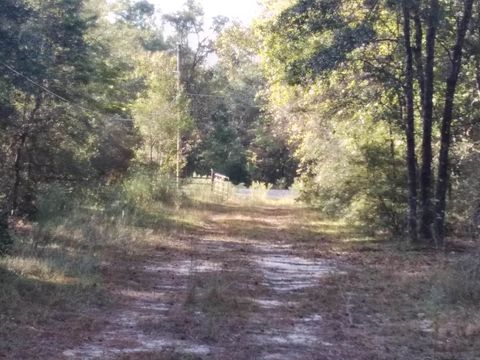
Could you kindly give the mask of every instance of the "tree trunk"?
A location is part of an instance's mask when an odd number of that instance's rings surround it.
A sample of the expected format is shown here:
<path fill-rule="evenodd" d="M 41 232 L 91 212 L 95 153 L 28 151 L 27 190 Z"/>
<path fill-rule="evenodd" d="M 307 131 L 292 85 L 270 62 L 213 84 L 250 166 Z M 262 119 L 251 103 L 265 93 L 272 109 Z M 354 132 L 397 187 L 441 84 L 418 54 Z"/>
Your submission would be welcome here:
<path fill-rule="evenodd" d="M 435 50 L 436 35 L 437 31 L 438 4 L 438 0 L 431 0 L 429 8 L 428 25 L 426 40 L 426 59 L 425 70 L 424 93 L 423 116 L 422 160 L 422 164 L 420 180 L 420 199 L 421 211 L 420 234 L 423 240 L 427 241 L 431 241 L 432 237 L 432 231 L 431 229 L 433 221 L 432 196 L 432 134 L 433 110 L 434 78 Z"/>
<path fill-rule="evenodd" d="M 22 176 L 21 174 L 23 166 L 22 161 L 22 152 L 24 148 L 27 139 L 29 135 L 30 127 L 34 122 L 36 114 L 40 108 L 41 104 L 41 96 L 37 94 L 35 101 L 35 105 L 27 120 L 26 111 L 24 113 L 24 123 L 22 127 L 21 132 L 18 136 L 18 139 L 15 144 L 15 158 L 13 166 L 13 183 L 11 195 L 10 197 L 11 211 L 14 212 L 18 210 L 18 203 L 20 188 L 22 181 Z M 27 106 L 27 101 L 26 99 L 25 110 Z"/>
<path fill-rule="evenodd" d="M 8 229 L 8 213 L 4 208 L 0 208 L 0 255 L 3 255 L 8 249 L 12 243 L 12 239 L 10 236 Z"/>
<path fill-rule="evenodd" d="M 408 219 L 408 227 L 409 237 L 412 242 L 417 242 L 417 172 L 416 165 L 415 142 L 414 110 L 413 89 L 414 74 L 413 63 L 413 52 L 410 39 L 411 35 L 410 26 L 410 10 L 406 0 L 403 0 L 403 24 L 406 66 L 405 64 L 405 86 L 404 88 L 406 104 L 406 124 L 407 154 L 408 188 L 408 204 L 409 208 Z"/>
<path fill-rule="evenodd" d="M 13 183 L 11 199 L 11 206 L 12 212 L 16 212 L 18 208 L 19 191 L 22 179 L 21 173 L 22 171 L 22 153 L 25 143 L 27 136 L 27 132 L 25 129 L 24 132 L 20 135 L 15 148 L 14 175 L 14 179 Z"/>
<path fill-rule="evenodd" d="M 463 48 L 470 21 L 472 17 L 473 0 L 465 0 L 462 18 L 458 25 L 456 40 L 452 53 L 452 62 L 450 72 L 446 84 L 445 101 L 441 131 L 441 145 L 436 186 L 435 199 L 435 216 L 434 229 L 435 239 L 438 246 L 443 245 L 445 234 L 445 221 L 446 199 L 449 181 L 449 153 L 451 141 L 451 125 L 453 116 L 454 100 L 458 79 L 462 64 Z"/>
<path fill-rule="evenodd" d="M 480 60 L 478 57 L 475 61 L 476 69 L 476 85 L 478 94 L 480 97 Z"/>
<path fill-rule="evenodd" d="M 424 70 L 422 46 L 423 46 L 423 29 L 420 14 L 420 10 L 418 4 L 414 10 L 415 36 L 415 45 L 414 52 L 416 69 L 416 73 L 417 81 L 419 85 L 420 93 L 420 97 L 422 113 L 422 117 L 424 116 L 425 94 L 425 75 Z"/>

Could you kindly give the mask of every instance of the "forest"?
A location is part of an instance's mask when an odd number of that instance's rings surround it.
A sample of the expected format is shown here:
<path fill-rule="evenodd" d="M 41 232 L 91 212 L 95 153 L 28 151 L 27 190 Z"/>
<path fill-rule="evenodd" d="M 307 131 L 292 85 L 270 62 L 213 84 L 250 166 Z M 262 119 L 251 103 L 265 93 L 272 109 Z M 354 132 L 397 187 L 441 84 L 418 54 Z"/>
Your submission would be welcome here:
<path fill-rule="evenodd" d="M 59 325 L 58 318 L 94 318 L 93 310 L 118 306 L 109 291 L 130 279 L 127 263 L 134 268 L 155 252 L 167 260 L 199 257 L 201 245 L 188 245 L 189 239 L 218 234 L 241 241 L 253 259 L 261 258 L 259 240 L 265 238 L 272 254 L 280 242 L 291 245 L 301 259 L 311 256 L 329 261 L 339 253 L 338 278 L 326 283 L 321 300 L 300 286 L 305 309 L 318 308 L 330 313 L 337 296 L 349 331 L 342 327 L 344 343 L 333 342 L 335 351 L 320 350 L 306 343 L 286 342 L 282 359 L 479 359 L 480 349 L 474 340 L 480 336 L 480 268 L 478 242 L 480 223 L 480 0 L 260 0 L 262 10 L 249 25 L 222 15 L 207 19 L 200 1 L 187 0 L 180 11 L 163 13 L 161 2 L 142 0 L 0 0 L 0 297 L 0 358 L 31 359 L 40 344 L 38 329 L 58 329 L 57 347 L 68 352 L 43 349 L 39 358 L 113 358 L 130 353 L 122 348 L 105 347 L 103 355 L 68 349 L 80 342 Z M 276 354 L 277 347 L 242 337 L 242 351 L 232 356 L 223 336 L 254 325 L 241 323 L 254 306 L 236 298 L 246 290 L 223 283 L 244 284 L 231 274 L 243 271 L 234 248 L 220 248 L 227 252 L 221 263 L 230 261 L 237 267 L 213 282 L 188 273 L 187 292 L 180 302 L 186 304 L 169 323 L 192 322 L 181 339 L 205 340 L 212 352 L 188 351 L 190 344 L 174 341 L 174 346 L 133 349 L 140 359 L 254 359 L 253 353 Z M 401 336 L 370 345 L 379 334 L 357 343 L 352 327 L 367 337 L 379 312 L 389 319 L 410 319 L 409 305 L 423 320 L 423 341 L 403 322 Z M 254 262 L 265 270 L 263 283 L 271 284 L 270 303 L 290 294 L 275 288 L 271 273 L 292 274 L 280 267 L 269 269 L 262 259 Z M 228 199 L 210 194 L 210 174 L 228 176 Z M 270 189 L 283 190 L 296 198 L 287 204 L 267 199 Z M 302 338 L 335 336 L 323 329 L 319 336 L 310 322 Z M 208 322 L 209 336 L 197 335 L 195 321 Z M 239 188 L 251 188 L 251 200 L 235 198 Z M 74 323 L 79 337 L 94 331 L 83 323 Z M 317 273 L 321 267 L 313 261 L 304 264 L 307 273 Z M 378 304 L 379 299 L 397 299 L 400 293 L 407 297 L 397 309 L 394 300 Z M 12 340 L 12 335 L 30 339 L 26 347 Z M 268 309 L 276 321 L 291 316 Z M 208 317 L 192 320 L 191 308 Z M 147 328 L 164 334 L 166 330 L 157 323 Z M 307 275 L 299 269 L 292 282 Z M 218 352 L 213 344 L 221 343 L 226 353 Z M 358 356 L 345 343 L 362 349 Z M 337 319 L 324 320 L 334 327 Z"/>

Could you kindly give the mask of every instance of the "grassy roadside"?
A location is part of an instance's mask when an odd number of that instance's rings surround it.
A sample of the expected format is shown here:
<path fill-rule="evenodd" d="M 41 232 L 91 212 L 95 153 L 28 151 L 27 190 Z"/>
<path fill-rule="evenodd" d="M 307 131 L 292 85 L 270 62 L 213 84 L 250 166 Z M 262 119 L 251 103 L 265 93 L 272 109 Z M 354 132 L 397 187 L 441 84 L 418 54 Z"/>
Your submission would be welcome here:
<path fill-rule="evenodd" d="M 296 234 L 295 247 L 314 257 L 329 257 L 338 260 L 342 271 L 323 284 L 321 289 L 312 289 L 305 302 L 315 301 L 327 316 L 331 327 L 330 340 L 347 350 L 352 359 L 401 359 L 474 360 L 480 358 L 480 252 L 479 244 L 469 239 L 451 239 L 449 248 L 444 251 L 418 251 L 401 242 L 362 235 L 362 232 L 341 222 L 324 221 L 309 211 L 299 212 L 295 221 L 284 229 L 284 233 Z"/>
<path fill-rule="evenodd" d="M 94 193 L 75 195 L 72 190 L 67 192 L 62 188 L 54 188 L 45 193 L 35 221 L 12 219 L 12 229 L 14 245 L 8 255 L 0 258 L 0 358 L 28 359 L 32 357 L 31 348 L 38 348 L 41 341 L 49 341 L 53 349 L 67 341 L 74 344 L 104 325 L 97 319 L 95 312 L 107 311 L 115 306 L 115 298 L 110 291 L 110 269 L 114 268 L 113 263 L 129 262 L 148 254 L 152 249 L 171 246 L 183 246 L 174 242 L 175 234 L 184 233 L 194 227 L 201 226 L 201 214 L 193 209 L 183 209 L 179 206 L 184 202 L 188 205 L 190 201 L 181 194 L 161 184 L 155 186 L 145 185 L 147 179 L 134 178 L 120 185 L 102 189 Z"/>

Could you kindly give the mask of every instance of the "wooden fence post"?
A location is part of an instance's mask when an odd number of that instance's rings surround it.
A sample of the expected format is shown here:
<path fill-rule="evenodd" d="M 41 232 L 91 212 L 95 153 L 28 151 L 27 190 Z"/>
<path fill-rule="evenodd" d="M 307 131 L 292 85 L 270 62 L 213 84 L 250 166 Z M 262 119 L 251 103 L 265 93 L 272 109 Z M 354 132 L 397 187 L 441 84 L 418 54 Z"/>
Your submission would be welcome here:
<path fill-rule="evenodd" d="M 211 169 L 211 190 L 212 194 L 214 192 L 215 182 L 215 173 L 213 169 Z"/>

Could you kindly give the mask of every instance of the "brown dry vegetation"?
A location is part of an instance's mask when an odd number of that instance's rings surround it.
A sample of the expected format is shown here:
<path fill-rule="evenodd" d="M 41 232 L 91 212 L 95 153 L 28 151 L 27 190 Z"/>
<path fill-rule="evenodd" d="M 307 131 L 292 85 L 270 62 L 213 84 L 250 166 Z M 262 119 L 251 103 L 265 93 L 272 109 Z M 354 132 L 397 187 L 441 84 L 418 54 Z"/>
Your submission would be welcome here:
<path fill-rule="evenodd" d="M 158 288 L 169 285 L 175 291 L 165 292 L 161 301 L 169 307 L 166 317 L 154 317 L 147 310 L 133 331 L 159 338 L 173 335 L 181 341 L 191 341 L 208 346 L 211 350 L 210 355 L 186 354 L 176 347 L 117 354 L 119 359 L 254 359 L 278 352 L 278 344 L 255 343 L 255 334 L 267 334 L 277 330 L 288 335 L 299 319 L 321 315 L 321 323 L 315 331 L 319 344 L 304 346 L 282 344 L 283 358 L 324 359 L 449 359 L 474 360 L 480 357 L 480 328 L 478 258 L 473 256 L 476 244 L 465 241 L 446 252 L 416 251 L 396 242 L 362 236 L 356 229 L 341 223 L 322 220 L 314 212 L 295 205 L 262 205 L 197 203 L 177 210 L 157 208 L 140 221 L 116 221 L 80 216 L 42 232 L 26 227 L 20 228 L 14 253 L 0 262 L 1 294 L 0 357 L 8 359 L 61 359 L 63 351 L 96 341 L 105 329 L 115 329 L 112 320 L 132 308 L 135 299 L 147 300 Z M 266 286 L 260 268 L 249 259 L 260 254 L 257 248 L 291 245 L 290 253 L 307 259 L 315 259 L 336 264 L 335 272 L 316 281 L 314 285 L 298 292 L 276 293 Z M 175 276 L 161 268 L 164 264 L 197 260 L 217 264 L 214 270 L 194 271 Z M 276 311 L 262 309 L 255 300 L 260 298 L 281 301 L 283 305 Z M 126 349 L 136 341 L 118 335 L 116 347 Z M 145 265 L 160 265 L 159 271 L 145 273 Z"/>

